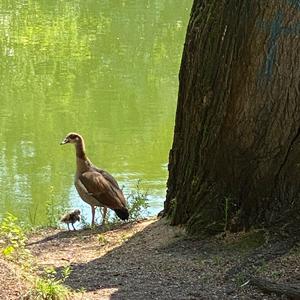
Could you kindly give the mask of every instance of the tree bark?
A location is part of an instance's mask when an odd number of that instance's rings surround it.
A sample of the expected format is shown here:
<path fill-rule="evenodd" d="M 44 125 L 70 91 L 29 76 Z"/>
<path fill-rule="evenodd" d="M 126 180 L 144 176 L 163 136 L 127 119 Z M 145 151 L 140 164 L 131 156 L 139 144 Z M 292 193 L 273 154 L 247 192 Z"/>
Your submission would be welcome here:
<path fill-rule="evenodd" d="M 299 97 L 300 53 L 300 1 L 288 0 L 236 0 L 232 1 L 218 0 L 194 0 L 184 48 L 179 79 L 179 92 L 173 143 L 169 159 L 169 172 L 167 197 L 165 203 L 165 211 L 171 218 L 172 224 L 186 224 L 191 234 L 203 231 L 214 233 L 226 229 L 234 231 L 248 228 L 254 225 L 270 225 L 279 216 L 299 208 L 300 177 L 300 101 Z"/>

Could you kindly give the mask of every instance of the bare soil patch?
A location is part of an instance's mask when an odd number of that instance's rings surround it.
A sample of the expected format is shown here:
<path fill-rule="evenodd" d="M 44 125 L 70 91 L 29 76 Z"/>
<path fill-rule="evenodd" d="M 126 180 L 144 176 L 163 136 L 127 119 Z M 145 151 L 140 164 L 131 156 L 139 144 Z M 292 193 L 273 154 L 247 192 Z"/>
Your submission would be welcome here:
<path fill-rule="evenodd" d="M 4 259 L 0 258 L 0 299 L 3 300 L 12 300 L 19 299 L 24 295 L 26 294 L 27 288 L 27 287 L 24 281 L 21 277 L 20 273 L 15 265 L 4 260 Z"/>

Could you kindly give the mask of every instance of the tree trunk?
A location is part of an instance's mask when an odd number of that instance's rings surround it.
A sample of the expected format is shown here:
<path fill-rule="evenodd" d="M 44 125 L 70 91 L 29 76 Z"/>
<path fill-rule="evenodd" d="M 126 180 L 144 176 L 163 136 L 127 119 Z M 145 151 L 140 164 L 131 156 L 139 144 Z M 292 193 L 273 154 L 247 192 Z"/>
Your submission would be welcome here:
<path fill-rule="evenodd" d="M 231 1 L 219 0 L 194 0 L 184 48 L 179 79 L 180 83 L 173 146 L 170 152 L 168 188 L 164 211 L 171 217 L 172 224 L 186 224 L 191 234 L 203 231 L 214 233 L 225 229 L 240 230 L 255 225 L 270 225 L 280 216 L 285 216 L 288 211 L 295 212 L 299 205 L 300 179 L 300 101 L 299 96 L 300 54 L 300 1 L 290 0 L 235 0 Z"/>

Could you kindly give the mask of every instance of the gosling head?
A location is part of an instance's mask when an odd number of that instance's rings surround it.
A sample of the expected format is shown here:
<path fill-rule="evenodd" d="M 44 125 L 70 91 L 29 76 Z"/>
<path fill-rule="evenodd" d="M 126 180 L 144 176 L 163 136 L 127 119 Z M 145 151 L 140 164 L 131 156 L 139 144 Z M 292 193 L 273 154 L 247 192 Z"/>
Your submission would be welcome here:
<path fill-rule="evenodd" d="M 61 145 L 67 144 L 68 143 L 75 144 L 81 141 L 82 141 L 82 136 L 76 133 L 69 133 L 63 140 L 60 144 Z"/>
<path fill-rule="evenodd" d="M 80 215 L 81 213 L 79 209 L 77 209 L 72 212 L 76 215 Z"/>
<path fill-rule="evenodd" d="M 79 209 L 75 209 L 77 210 L 73 210 L 75 211 L 73 212 L 75 221 L 79 221 L 79 223 L 81 219 L 80 216 L 81 213 Z"/>

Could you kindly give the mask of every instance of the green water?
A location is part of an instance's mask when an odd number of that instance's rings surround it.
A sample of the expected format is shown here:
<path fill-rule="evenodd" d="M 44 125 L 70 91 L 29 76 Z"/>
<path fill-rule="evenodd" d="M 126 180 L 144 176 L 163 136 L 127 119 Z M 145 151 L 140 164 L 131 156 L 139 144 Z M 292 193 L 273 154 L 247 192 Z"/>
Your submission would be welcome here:
<path fill-rule="evenodd" d="M 0 216 L 9 210 L 25 222 L 35 225 L 47 223 L 47 208 L 50 204 L 73 208 L 80 207 L 88 217 L 91 209 L 80 200 L 73 185 L 73 178 L 75 171 L 75 153 L 72 145 L 60 146 L 59 143 L 69 131 L 80 132 L 85 138 L 88 156 L 94 164 L 111 172 L 124 188 L 125 194 L 134 188 L 138 179 L 142 180 L 141 187 L 150 194 L 151 214 L 158 212 L 163 205 L 167 175 L 168 154 L 172 140 L 178 85 L 178 73 L 185 33 L 191 5 L 191 0 L 54 0 L 0 0 L 0 139 Z"/>

